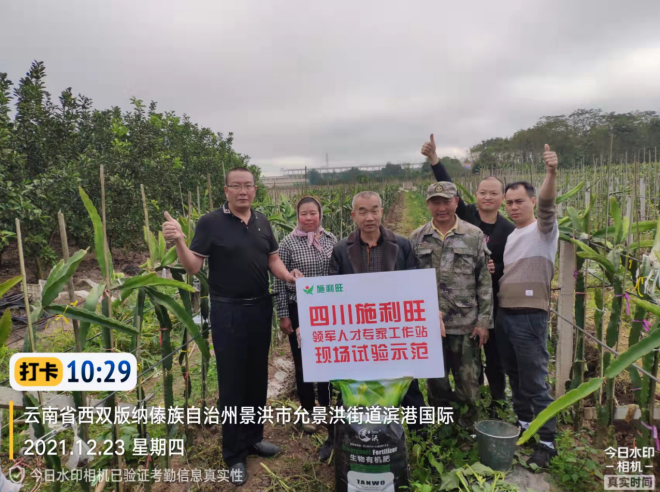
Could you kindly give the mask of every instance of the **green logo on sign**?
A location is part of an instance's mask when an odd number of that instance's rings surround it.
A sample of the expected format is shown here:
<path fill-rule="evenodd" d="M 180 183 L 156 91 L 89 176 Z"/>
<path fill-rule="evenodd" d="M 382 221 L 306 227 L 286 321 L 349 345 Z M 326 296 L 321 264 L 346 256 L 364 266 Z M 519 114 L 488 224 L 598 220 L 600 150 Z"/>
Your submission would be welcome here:
<path fill-rule="evenodd" d="M 343 284 L 332 284 L 328 285 L 316 285 L 316 293 L 319 294 L 343 292 Z M 314 293 L 314 285 L 310 286 L 306 286 L 302 289 L 306 294 L 311 295 Z"/>

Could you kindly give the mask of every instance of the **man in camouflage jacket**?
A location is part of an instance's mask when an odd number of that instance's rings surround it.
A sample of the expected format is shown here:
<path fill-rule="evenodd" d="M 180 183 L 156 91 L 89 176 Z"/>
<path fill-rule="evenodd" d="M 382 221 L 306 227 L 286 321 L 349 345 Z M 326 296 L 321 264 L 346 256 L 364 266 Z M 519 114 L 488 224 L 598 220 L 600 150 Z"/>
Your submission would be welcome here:
<path fill-rule="evenodd" d="M 445 377 L 428 379 L 428 390 L 429 402 L 432 406 L 446 407 L 452 402 L 468 404 L 471 410 L 467 415 L 467 421 L 471 424 L 475 416 L 475 404 L 479 395 L 480 349 L 488 339 L 489 329 L 493 328 L 492 317 L 492 280 L 487 267 L 490 252 L 487 248 L 484 233 L 478 228 L 456 217 L 458 202 L 456 185 L 450 182 L 439 182 L 429 186 L 426 195 L 427 205 L 432 215 L 432 220 L 414 231 L 409 239 L 418 261 L 418 268 L 432 268 L 436 269 L 439 307 L 443 315 L 446 335 L 443 341 Z M 452 391 L 449 381 L 450 370 L 454 376 L 456 391 Z"/>

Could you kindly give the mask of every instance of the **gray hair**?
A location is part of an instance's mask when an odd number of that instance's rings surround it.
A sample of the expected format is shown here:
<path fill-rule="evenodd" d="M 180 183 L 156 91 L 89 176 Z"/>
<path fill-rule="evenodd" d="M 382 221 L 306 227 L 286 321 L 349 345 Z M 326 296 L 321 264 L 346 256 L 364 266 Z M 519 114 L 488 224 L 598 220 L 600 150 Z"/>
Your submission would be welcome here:
<path fill-rule="evenodd" d="M 355 205 L 357 200 L 361 198 L 370 198 L 374 197 L 374 196 L 378 198 L 379 204 L 382 208 L 382 202 L 381 198 L 377 192 L 369 191 L 363 191 L 358 193 L 353 197 L 352 202 L 352 209 L 355 210 Z"/>

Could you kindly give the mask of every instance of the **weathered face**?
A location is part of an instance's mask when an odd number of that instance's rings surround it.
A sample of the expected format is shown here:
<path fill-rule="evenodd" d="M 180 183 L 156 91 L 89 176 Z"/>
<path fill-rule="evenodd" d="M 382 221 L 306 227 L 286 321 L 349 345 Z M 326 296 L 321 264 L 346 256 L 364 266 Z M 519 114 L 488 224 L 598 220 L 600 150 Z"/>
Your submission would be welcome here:
<path fill-rule="evenodd" d="M 536 197 L 530 197 L 523 186 L 520 186 L 514 189 L 510 189 L 506 192 L 505 203 L 507 213 L 517 227 L 523 227 L 532 222 L 534 218 L 534 209 L 536 201 Z"/>
<path fill-rule="evenodd" d="M 300 206 L 298 212 L 298 221 L 300 229 L 306 232 L 313 232 L 317 230 L 320 224 L 320 217 L 319 210 L 316 204 L 309 202 L 310 203 L 305 203 Z"/>
<path fill-rule="evenodd" d="M 375 232 L 381 225 L 383 209 L 377 196 L 370 197 L 361 197 L 356 200 L 354 208 L 351 214 L 357 226 L 362 232 L 369 233 Z"/>
<path fill-rule="evenodd" d="M 480 182 L 477 190 L 476 199 L 477 206 L 479 210 L 488 212 L 498 210 L 502 204 L 504 199 L 504 196 L 501 183 L 495 179 L 485 179 Z"/>
<path fill-rule="evenodd" d="M 455 221 L 457 207 L 459 201 L 458 197 L 450 198 L 445 198 L 436 196 L 427 200 L 427 207 L 430 212 L 433 219 L 436 223 L 443 225 L 453 225 Z"/>
<path fill-rule="evenodd" d="M 228 202 L 233 208 L 244 209 L 251 207 L 256 195 L 256 188 L 253 175 L 249 172 L 245 171 L 234 171 L 229 174 L 228 181 L 228 185 L 224 187 Z"/>

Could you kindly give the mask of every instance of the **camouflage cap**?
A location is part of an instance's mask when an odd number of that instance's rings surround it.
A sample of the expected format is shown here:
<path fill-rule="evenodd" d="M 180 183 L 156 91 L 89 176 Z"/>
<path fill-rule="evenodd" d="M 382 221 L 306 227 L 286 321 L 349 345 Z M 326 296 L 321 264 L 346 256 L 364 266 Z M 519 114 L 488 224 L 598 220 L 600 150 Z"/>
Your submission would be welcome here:
<path fill-rule="evenodd" d="M 445 198 L 453 198 L 457 196 L 457 188 L 455 184 L 451 182 L 437 182 L 429 186 L 426 193 L 426 201 L 433 197 L 437 196 Z"/>

